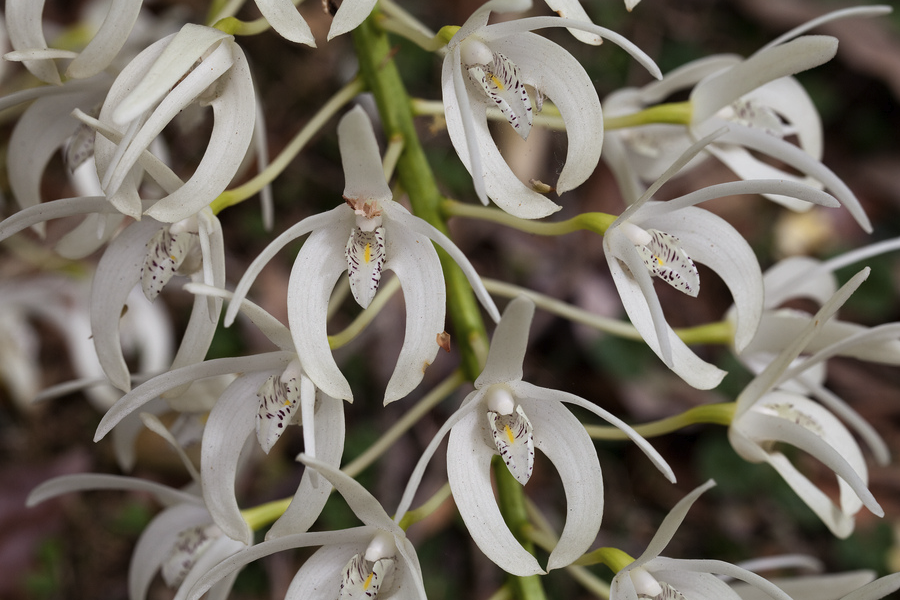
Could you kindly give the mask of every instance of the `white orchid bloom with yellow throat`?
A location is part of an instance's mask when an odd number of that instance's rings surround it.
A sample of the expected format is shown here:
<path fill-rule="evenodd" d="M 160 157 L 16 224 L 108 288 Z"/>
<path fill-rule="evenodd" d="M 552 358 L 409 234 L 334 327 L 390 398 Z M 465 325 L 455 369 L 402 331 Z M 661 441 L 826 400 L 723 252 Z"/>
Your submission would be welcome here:
<path fill-rule="evenodd" d="M 656 76 L 660 71 L 649 57 L 620 35 L 588 22 L 559 17 L 534 17 L 487 25 L 491 13 L 519 12 L 531 8 L 531 0 L 491 0 L 475 11 L 449 42 L 442 70 L 442 92 L 448 131 L 453 145 L 472 178 L 478 198 L 486 205 L 489 198 L 503 210 L 518 217 L 532 219 L 547 216 L 562 208 L 520 181 L 504 160 L 488 128 L 486 110 L 490 107 L 500 108 L 510 126 L 525 140 L 532 126 L 534 109 L 540 110 L 543 96 L 551 98 L 558 108 L 566 125 L 568 144 L 566 161 L 555 187 L 559 195 L 585 182 L 597 166 L 603 142 L 603 116 L 598 96 L 591 79 L 577 60 L 563 48 L 530 31 L 550 27 L 565 27 L 607 39 L 621 46 Z"/>
<path fill-rule="evenodd" d="M 239 304 L 260 271 L 276 252 L 298 237 L 310 234 L 296 258 L 290 278 L 288 293 L 289 322 L 298 355 L 306 373 L 319 389 L 337 399 L 352 400 L 352 391 L 336 364 L 328 344 L 326 316 L 329 299 L 339 276 L 347 270 L 353 295 L 360 307 L 366 308 L 375 296 L 383 271 L 391 270 L 399 277 L 404 294 L 407 318 L 403 347 L 383 399 L 386 404 L 404 397 L 416 387 L 439 350 L 438 336 L 443 333 L 446 307 L 444 278 L 433 242 L 439 245 L 456 261 L 467 277 L 482 304 L 494 320 L 499 320 L 499 313 L 471 264 L 449 238 L 393 200 L 391 191 L 384 177 L 378 146 L 370 121 L 361 107 L 356 107 L 343 117 L 337 129 L 345 176 L 344 203 L 327 212 L 306 218 L 283 233 L 254 260 L 239 283 L 225 317 L 226 326 L 233 322 Z"/>

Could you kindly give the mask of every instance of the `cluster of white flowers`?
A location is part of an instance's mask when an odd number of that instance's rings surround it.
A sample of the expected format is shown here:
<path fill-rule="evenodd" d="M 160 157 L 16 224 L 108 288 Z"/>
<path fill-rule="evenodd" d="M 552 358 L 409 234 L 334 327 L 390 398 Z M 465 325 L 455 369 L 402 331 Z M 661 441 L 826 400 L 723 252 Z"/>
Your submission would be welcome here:
<path fill-rule="evenodd" d="M 115 0 L 87 43 L 47 45 L 41 1 L 6 0 L 7 61 L 20 63 L 31 75 L 2 79 L 1 109 L 23 106 L 5 148 L 9 192 L 16 205 L 0 223 L 0 240 L 48 238 L 48 220 L 82 221 L 50 237 L 59 259 L 91 266 L 91 291 L 50 264 L 37 277 L 0 280 L 0 381 L 24 408 L 39 392 L 37 337 L 25 318 L 48 320 L 66 339 L 80 381 L 44 392 L 45 397 L 84 387 L 103 414 L 94 441 L 111 434 L 118 463 L 126 472 L 135 464 L 135 438 L 144 427 L 163 437 L 180 458 L 192 482 L 182 490 L 124 475 L 80 474 L 51 479 L 33 491 L 29 504 L 79 490 L 119 489 L 147 491 L 165 508 L 147 525 L 134 550 L 127 581 L 131 600 L 144 600 L 158 571 L 177 598 L 226 597 L 243 565 L 288 548 L 318 546 L 289 584 L 288 599 L 425 598 L 428 580 L 406 528 L 432 514 L 449 494 L 478 550 L 512 578 L 495 597 L 544 598 L 540 576 L 566 566 L 597 597 L 618 599 L 825 598 L 863 600 L 885 597 L 900 588 L 900 576 L 860 572 L 767 580 L 755 572 L 764 568 L 796 569 L 795 557 L 739 566 L 714 559 L 685 560 L 659 556 L 711 480 L 677 502 L 637 560 L 616 547 L 594 549 L 603 518 L 604 482 L 595 439 L 581 417 L 590 413 L 612 425 L 608 436 L 630 439 L 671 484 L 691 465 L 674 463 L 645 439 L 696 423 L 687 417 L 671 428 L 633 426 L 604 407 L 603 393 L 589 398 L 525 382 L 524 364 L 535 307 L 572 318 L 579 310 L 527 290 L 484 280 L 450 234 L 446 221 L 458 215 L 532 233 L 554 235 L 585 229 L 600 235 L 610 277 L 629 323 L 574 316 L 609 332 L 639 338 L 676 377 L 698 390 L 717 389 L 727 372 L 690 347 L 683 332 L 668 324 L 658 280 L 693 298 L 712 271 L 734 299 L 716 333 L 687 340 L 728 345 L 753 378 L 720 415 L 733 451 L 748 462 L 769 463 L 837 538 L 847 538 L 862 507 L 881 517 L 859 438 L 882 466 L 890 462 L 888 446 L 852 406 L 826 387 L 825 362 L 836 356 L 900 365 L 900 322 L 867 327 L 833 318 L 870 273 L 867 266 L 840 287 L 833 271 L 900 246 L 893 240 L 822 262 L 809 258 L 789 258 L 764 271 L 753 247 L 731 222 L 699 205 L 726 196 L 755 194 L 798 212 L 818 206 L 847 211 L 866 234 L 874 227 L 851 189 L 823 163 L 822 125 L 812 100 L 794 76 L 833 59 L 839 40 L 807 31 L 838 19 L 877 17 L 891 10 L 880 6 L 836 11 L 792 30 L 745 59 L 730 55 L 707 57 L 664 74 L 644 51 L 612 30 L 593 24 L 580 0 L 546 0 L 555 17 L 528 0 L 489 0 L 463 22 L 434 33 L 393 0 L 323 0 L 332 38 L 352 32 L 360 70 L 269 165 L 265 121 L 253 77 L 254 69 L 285 56 L 253 56 L 244 38 L 274 30 L 283 43 L 316 47 L 311 8 L 286 0 L 254 0 L 261 19 L 242 21 L 243 0 L 212 0 L 205 24 L 184 22 L 190 11 L 155 15 L 138 0 Z M 383 393 L 383 404 L 405 401 L 418 389 L 452 337 L 462 363 L 351 465 L 344 465 L 345 418 L 359 378 L 346 377 L 332 351 L 357 337 L 397 290 L 402 288 L 406 317 L 399 355 Z M 234 248 L 218 215 L 260 191 L 266 222 L 272 223 L 271 189 L 306 142 L 318 133 L 337 140 L 344 173 L 343 193 L 328 200 L 335 207 L 286 227 L 242 273 L 225 272 Z M 470 383 L 475 387 L 441 425 L 410 471 L 393 517 L 356 478 L 435 404 Z M 304 472 L 293 496 L 255 507 L 243 503 L 235 485 L 272 450 L 290 425 L 302 426 Z M 589 48 L 611 40 L 657 80 L 642 87 L 603 91 L 571 51 L 533 32 L 562 27 Z M 524 139 L 542 126 L 565 130 L 566 158 L 554 185 L 519 179 L 493 121 Z M 468 204 L 443 198 L 413 121 L 432 105 L 471 181 Z M 388 45 L 393 34 L 442 57 L 442 102 L 411 102 Z M 564 208 L 547 195 L 575 191 L 595 173 L 602 158 L 616 179 L 625 205 L 618 214 L 584 213 L 560 221 L 543 220 Z M 286 284 L 287 326 L 252 301 L 254 282 L 277 253 L 305 235 Z M 207 359 L 215 333 L 240 318 L 250 321 L 275 347 L 268 353 Z M 710 157 L 722 162 L 738 177 L 667 200 L 655 199 L 660 187 Z M 528 498 L 550 464 L 562 485 L 565 515 L 558 535 Z M 176 338 L 161 301 L 180 275 L 193 298 L 190 316 Z M 336 490 L 363 525 L 336 531 L 311 531 Z M 446 438 L 446 487 L 428 500 L 418 492 L 426 471 Z M 805 452 L 835 474 L 836 493 L 809 476 L 787 444 Z M 356 321 L 338 335 L 327 333 L 336 305 L 350 294 L 358 305 Z M 173 122 L 182 136 L 209 136 L 197 157 L 185 160 Z M 58 151 L 70 178 L 45 188 Z M 821 306 L 813 315 L 783 305 L 801 297 Z M 599 562 L 613 569 L 611 578 L 578 568 Z M 44 189 L 71 189 L 75 196 L 46 201 Z M 501 315 L 490 293 L 513 297 Z M 388 146 L 383 157 L 373 121 L 383 127 Z M 496 325 L 489 344 L 481 311 Z M 184 451 L 199 442 L 199 467 Z M 177 425 L 165 426 L 160 414 L 177 412 Z"/>

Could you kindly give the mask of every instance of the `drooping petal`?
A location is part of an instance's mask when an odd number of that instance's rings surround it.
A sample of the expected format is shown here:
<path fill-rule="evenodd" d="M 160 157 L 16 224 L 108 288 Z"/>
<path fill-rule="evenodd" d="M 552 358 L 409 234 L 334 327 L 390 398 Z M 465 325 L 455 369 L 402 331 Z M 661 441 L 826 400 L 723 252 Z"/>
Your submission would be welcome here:
<path fill-rule="evenodd" d="M 523 365 L 534 309 L 534 302 L 524 297 L 518 297 L 509 303 L 493 335 L 485 367 L 475 382 L 476 388 L 481 389 L 493 384 L 521 381 L 523 374 Z"/>
<path fill-rule="evenodd" d="M 394 271 L 401 283 L 406 310 L 406 326 L 403 344 L 393 373 L 387 385 L 384 401 L 385 405 L 408 395 L 421 381 L 428 366 L 434 361 L 439 349 L 436 337 L 443 332 L 446 307 L 446 292 L 443 274 L 437 253 L 429 239 L 385 221 L 388 259 L 384 268 Z"/>
<path fill-rule="evenodd" d="M 13 235 L 27 228 L 49 220 L 71 216 L 94 213 L 113 212 L 106 198 L 102 196 L 68 198 L 41 203 L 19 211 L 0 222 L 0 241 L 4 240 Z"/>
<path fill-rule="evenodd" d="M 603 118 L 600 101 L 593 82 L 579 62 L 567 51 L 560 46 L 538 35 L 530 33 L 498 39 L 490 45 L 498 51 L 504 53 L 519 66 L 524 81 L 554 101 L 566 126 L 567 147 L 565 163 L 556 183 L 557 196 L 582 184 L 595 170 L 600 158 L 604 135 Z"/>
<path fill-rule="evenodd" d="M 139 386 L 124 396 L 106 413 L 98 426 L 95 436 L 95 441 L 101 439 L 122 419 L 148 402 L 171 389 L 199 379 L 225 374 L 283 368 L 296 357 L 292 352 L 273 352 L 264 354 L 245 357 L 235 357 L 216 359 L 186 366 L 160 375 Z"/>
<path fill-rule="evenodd" d="M 579 0 L 546 0 L 547 5 L 562 18 L 566 18 L 574 20 L 590 22 L 591 20 L 582 6 Z M 574 29 L 569 29 L 570 33 L 581 42 L 593 45 L 600 45 L 603 39 L 598 35 L 585 32 Z M 628 6 L 629 2 L 626 2 L 629 12 L 636 2 L 632 0 L 633 4 Z"/>
<path fill-rule="evenodd" d="M 331 492 L 331 486 L 320 483 L 315 486 L 312 476 L 316 473 L 311 469 L 307 469 L 304 473 L 290 506 L 285 512 L 272 526 L 266 534 L 266 540 L 308 530 L 317 519 Z M 343 451 L 345 435 L 345 426 L 343 408 L 343 401 L 320 394 L 319 405 L 315 415 L 314 424 L 316 436 L 316 458 L 322 462 L 330 465 L 335 469 L 339 468 Z M 308 420 L 304 425 L 304 429 L 310 426 Z"/>
<path fill-rule="evenodd" d="M 5 10 L 6 30 L 9 36 L 10 43 L 14 50 L 47 49 L 47 44 L 43 34 L 43 28 L 42 14 L 45 0 L 11 0 L 6 3 Z M 61 84 L 59 73 L 52 59 L 26 60 L 23 65 L 36 77 L 44 82 L 57 85 Z"/>
<path fill-rule="evenodd" d="M 309 237 L 301 249 L 294 263 L 290 277 L 288 291 L 288 311 L 289 323 L 298 357 L 305 371 L 320 390 L 333 397 L 350 401 L 353 396 L 348 383 L 338 368 L 328 344 L 326 324 L 327 309 L 331 293 L 338 278 L 348 267 L 342 252 L 349 229 L 342 229 L 339 222 L 336 226 L 316 230 Z"/>
<path fill-rule="evenodd" d="M 143 0 L 122 0 L 110 4 L 108 12 L 100 28 L 88 44 L 69 65 L 65 73 L 67 77 L 78 79 L 84 79 L 97 74 L 105 69 L 109 65 L 125 44 L 139 15 Z"/>
<path fill-rule="evenodd" d="M 202 501 L 198 496 L 144 479 L 124 476 L 88 473 L 61 476 L 46 481 L 33 489 L 26 500 L 26 505 L 30 507 L 60 495 L 79 491 L 98 490 L 117 490 L 140 491 L 150 493 L 162 504 L 167 506 L 179 504 L 188 504 L 196 506 L 202 506 Z"/>
<path fill-rule="evenodd" d="M 248 373 L 236 379 L 222 394 L 209 414 L 202 441 L 201 454 L 201 472 L 204 500 L 215 523 L 230 537 L 248 544 L 252 543 L 253 532 L 242 516 L 235 494 L 235 479 L 240 456 L 255 428 L 257 409 L 257 404 L 252 400 L 256 391 L 270 375 L 272 371 Z"/>
<path fill-rule="evenodd" d="M 309 26 L 290 0 L 254 0 L 261 14 L 272 26 L 274 30 L 287 40 L 308 45 L 314 48 L 316 47 L 315 41 Z"/>
<path fill-rule="evenodd" d="M 556 469 L 562 482 L 566 497 L 566 521 L 557 544 L 550 554 L 547 571 L 569 565 L 586 552 L 593 542 L 600 527 L 603 511 L 603 485 L 600 464 L 592 441 L 579 420 L 559 402 L 549 402 L 543 399 L 521 397 L 520 403 L 534 423 L 535 444 L 547 457 Z"/>
<path fill-rule="evenodd" d="M 533 556 L 527 552 L 515 538 L 504 521 L 492 491 L 490 470 L 491 460 L 495 453 L 492 443 L 484 434 L 483 415 L 477 410 L 468 413 L 452 428 L 448 442 L 447 457 L 447 475 L 457 507 L 473 540 L 487 557 L 507 572 L 519 576 L 525 576 L 545 573 Z"/>
<path fill-rule="evenodd" d="M 837 48 L 837 39 L 829 36 L 806 36 L 775 47 L 767 48 L 726 70 L 711 76 L 697 84 L 691 94 L 691 101 L 693 109 L 693 122 L 698 123 L 707 119 L 738 98 L 770 81 L 810 69 L 828 61 L 835 55 Z"/>
<path fill-rule="evenodd" d="M 374 7 L 377 0 L 356 0 L 348 2 L 343 2 L 338 9 L 331 24 L 327 38 L 328 41 L 337 36 L 351 31 L 361 24 L 369 15 Z"/>

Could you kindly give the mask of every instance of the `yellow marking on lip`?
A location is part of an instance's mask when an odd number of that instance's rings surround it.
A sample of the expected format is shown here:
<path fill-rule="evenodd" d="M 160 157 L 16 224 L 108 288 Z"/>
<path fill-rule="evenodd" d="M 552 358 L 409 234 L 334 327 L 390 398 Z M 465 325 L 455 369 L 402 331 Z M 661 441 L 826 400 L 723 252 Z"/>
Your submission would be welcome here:
<path fill-rule="evenodd" d="M 509 426 L 510 425 L 506 425 L 505 427 L 505 431 L 509 440 L 510 445 L 515 443 L 515 439 L 514 435 Z"/>
<path fill-rule="evenodd" d="M 503 84 L 496 76 L 492 74 L 490 77 L 495 86 L 497 86 L 501 91 L 505 90 L 505 86 Z"/>
<path fill-rule="evenodd" d="M 365 581 L 363 590 L 367 590 L 368 589 L 372 581 L 374 576 L 374 572 L 370 572 L 368 576 Z"/>
<path fill-rule="evenodd" d="M 364 250 L 364 259 L 365 263 L 366 263 L 370 262 L 371 258 L 371 244 L 367 243 Z"/>

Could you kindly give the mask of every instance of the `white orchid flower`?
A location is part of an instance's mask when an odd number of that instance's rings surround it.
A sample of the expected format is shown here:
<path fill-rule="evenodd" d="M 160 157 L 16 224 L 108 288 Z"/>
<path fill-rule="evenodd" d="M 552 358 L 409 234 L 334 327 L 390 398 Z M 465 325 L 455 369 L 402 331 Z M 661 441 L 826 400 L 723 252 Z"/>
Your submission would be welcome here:
<path fill-rule="evenodd" d="M 679 502 L 664 519 L 656 533 L 641 556 L 617 572 L 611 583 L 609 600 L 635 600 L 639 598 L 651 600 L 665 600 L 683 598 L 694 600 L 740 600 L 740 596 L 716 575 L 725 575 L 748 583 L 765 593 L 767 598 L 779 600 L 792 600 L 785 592 L 764 578 L 744 568 L 718 560 L 691 559 L 674 559 L 660 556 L 682 522 L 688 511 L 700 495 L 716 484 L 711 480 L 694 490 Z"/>
<path fill-rule="evenodd" d="M 274 30 L 287 40 L 316 47 L 315 41 L 308 24 L 298 11 L 293 1 L 289 0 L 255 0 L 256 5 L 263 16 L 271 25 Z M 327 38 L 328 42 L 335 37 L 351 31 L 360 25 L 371 13 L 377 0 L 344 0 L 338 4 L 337 10 L 333 15 L 333 19 Z"/>
<path fill-rule="evenodd" d="M 65 72 L 66 78 L 85 79 L 98 74 L 110 64 L 125 44 L 138 18 L 143 0 L 119 0 L 109 3 L 108 11 L 99 29 L 85 48 L 79 53 L 48 48 L 42 27 L 42 14 L 45 3 L 29 0 L 7 0 L 5 7 L 6 22 L 10 42 L 15 51 L 6 55 L 6 60 L 22 60 L 26 68 L 36 77 L 45 83 L 61 85 L 60 73 L 54 63 L 54 59 L 72 59 Z"/>
<path fill-rule="evenodd" d="M 717 386 L 726 373 L 701 359 L 681 341 L 666 321 L 657 295 L 653 287 L 654 276 L 694 298 L 699 292 L 700 280 L 694 261 L 706 264 L 721 277 L 732 293 L 736 307 L 735 347 L 744 348 L 753 338 L 763 310 L 763 288 L 761 271 L 755 254 L 741 235 L 723 219 L 694 205 L 716 198 L 737 194 L 775 192 L 825 206 L 837 206 L 832 197 L 816 189 L 797 183 L 780 180 L 733 182 L 711 186 L 666 202 L 653 202 L 649 200 L 658 188 L 716 138 L 717 132 L 695 143 L 682 154 L 644 195 L 625 210 L 604 233 L 603 245 L 610 271 L 628 317 L 651 349 L 677 374 L 689 384 L 702 390 Z"/>
<path fill-rule="evenodd" d="M 532 95 L 527 86 L 533 88 L 538 111 L 545 94 L 555 102 L 566 124 L 568 143 L 566 163 L 555 186 L 559 195 L 585 182 L 598 163 L 603 142 L 603 117 L 598 96 L 591 80 L 577 60 L 559 46 L 531 32 L 534 28 L 565 27 L 611 40 L 622 47 L 655 75 L 659 73 L 655 64 L 633 44 L 614 32 L 587 22 L 559 17 L 537 17 L 486 25 L 491 12 L 523 11 L 531 7 L 531 0 L 491 0 L 476 11 L 450 40 L 442 71 L 442 92 L 448 131 L 455 149 L 472 177 L 478 197 L 486 205 L 489 198 L 503 210 L 521 218 L 541 218 L 559 210 L 560 206 L 522 183 L 510 169 L 493 140 L 487 125 L 486 111 L 488 107 L 499 107 L 509 123 L 524 140 L 532 127 Z M 571 11 L 571 2 L 560 3 Z"/>
<path fill-rule="evenodd" d="M 273 553 L 297 547 L 322 546 L 304 564 L 295 576 L 285 596 L 286 600 L 310 600 L 363 597 L 373 599 L 426 600 L 421 569 L 414 548 L 397 523 L 398 519 L 392 520 L 373 496 L 355 480 L 327 464 L 301 454 L 298 459 L 330 482 L 364 525 L 339 531 L 297 533 L 269 540 L 236 554 L 220 563 L 201 578 L 191 591 L 188 600 L 196 600 L 217 582 L 250 562 Z"/>
<path fill-rule="evenodd" d="M 195 381 L 230 373 L 241 373 L 217 399 L 207 419 L 202 440 L 200 478 L 207 507 L 216 525 L 230 537 L 248 544 L 252 543 L 252 532 L 241 514 L 234 492 L 236 472 L 248 438 L 255 433 L 262 450 L 267 453 L 290 424 L 302 424 L 306 452 L 335 467 L 340 464 L 345 434 L 342 402 L 317 391 L 297 360 L 290 334 L 280 322 L 257 306 L 244 300 L 241 308 L 269 339 L 279 347 L 280 351 L 249 357 L 216 359 L 172 370 L 148 381 L 127 394 L 105 414 L 94 437 L 99 440 L 130 415 L 167 392 Z M 293 502 L 268 532 L 269 537 L 306 531 L 318 517 L 331 491 L 329 486 L 320 484 L 313 471 L 306 471 L 302 477 Z"/>
<path fill-rule="evenodd" d="M 689 126 L 659 124 L 611 132 L 607 137 L 606 157 L 629 203 L 642 194 L 645 182 L 653 181 L 691 142 L 727 124 L 730 130 L 705 150 L 719 159 L 742 179 L 783 179 L 824 187 L 840 200 L 865 231 L 871 232 L 871 224 L 854 194 L 833 172 L 822 164 L 822 126 L 817 110 L 806 92 L 791 75 L 820 65 L 834 57 L 838 40 L 824 36 L 796 36 L 818 25 L 838 18 L 879 15 L 889 11 L 888 7 L 860 7 L 856 9 L 836 11 L 792 30 L 746 59 L 733 55 L 710 56 L 685 65 L 643 88 L 619 90 L 604 100 L 606 114 L 613 117 L 631 114 L 658 103 L 680 90 L 690 89 L 691 122 Z M 764 195 L 794 210 L 807 210 L 811 205 L 773 192 Z M 753 155 L 758 153 L 784 163 L 789 168 L 779 168 Z M 799 146 L 785 140 L 795 134 Z M 797 170 L 806 177 L 794 175 Z"/>
<path fill-rule="evenodd" d="M 275 253 L 297 237 L 311 233 L 297 257 L 291 274 L 288 293 L 288 310 L 291 330 L 299 357 L 306 373 L 319 389 L 333 397 L 352 401 L 352 391 L 337 366 L 329 348 L 326 329 L 327 304 L 337 279 L 344 271 L 349 271 L 351 289 L 357 302 L 365 309 L 374 297 L 383 270 L 393 270 L 401 281 L 405 298 L 407 322 L 403 346 L 396 366 L 385 393 L 385 404 L 403 398 L 417 386 L 439 350 L 437 336 L 444 331 L 445 303 L 445 285 L 437 254 L 431 242 L 437 243 L 457 262 L 471 283 L 478 298 L 494 320 L 499 320 L 499 314 L 473 267 L 452 241 L 428 223 L 412 215 L 391 197 L 391 191 L 384 179 L 377 143 L 369 119 L 358 106 L 341 119 L 338 132 L 346 182 L 344 192 L 345 204 L 325 213 L 309 217 L 285 231 L 254 260 L 239 283 L 225 317 L 226 326 L 233 322 L 239 303 L 260 271 Z"/>
<path fill-rule="evenodd" d="M 669 466 L 650 444 L 625 423 L 602 408 L 582 398 L 565 392 L 543 388 L 522 381 L 522 367 L 534 306 L 530 299 L 519 297 L 509 304 L 494 334 L 485 369 L 475 382 L 475 389 L 442 427 L 424 452 L 411 477 L 397 512 L 399 520 L 409 507 L 428 462 L 445 434 L 450 433 L 447 455 L 448 478 L 456 505 L 473 539 L 486 556 L 509 573 L 522 576 L 545 572 L 515 538 L 502 518 L 492 492 L 490 469 L 493 456 L 499 454 L 514 477 L 525 486 L 532 474 L 535 448 L 541 450 L 556 467 L 566 493 L 567 513 L 566 523 L 557 546 L 550 554 L 547 570 L 567 566 L 583 554 L 594 541 L 602 519 L 603 487 L 600 466 L 593 443 L 580 422 L 563 404 L 568 403 L 585 409 L 623 430 L 641 449 L 670 481 L 676 480 Z"/>
<path fill-rule="evenodd" d="M 110 203 L 122 213 L 140 219 L 143 209 L 138 189 L 144 171 L 138 163 L 149 145 L 178 113 L 196 102 L 213 107 L 214 123 L 206 152 L 191 178 L 177 189 L 152 204 L 146 214 L 160 221 L 174 223 L 190 217 L 209 205 L 228 185 L 246 155 L 252 139 L 256 113 L 254 92 L 246 57 L 232 37 L 216 29 L 188 24 L 179 33 L 168 36 L 150 46 L 131 61 L 116 78 L 100 111 L 99 122 L 123 136 L 116 143 L 102 135 L 97 137 L 94 150 L 98 173 Z"/>
<path fill-rule="evenodd" d="M 214 565 L 246 548 L 246 544 L 227 537 L 214 523 L 200 496 L 143 479 L 106 474 L 78 474 L 58 477 L 45 482 L 33 490 L 27 500 L 27 505 L 32 506 L 67 493 L 92 490 L 122 490 L 149 493 L 166 508 L 151 520 L 139 537 L 132 555 L 128 573 L 129 599 L 145 600 L 156 573 L 160 572 L 167 586 L 177 590 L 176 598 L 183 598 L 188 590 Z M 225 597 L 231 589 L 237 572 L 217 585 L 210 597 Z"/>
<path fill-rule="evenodd" d="M 824 325 L 869 274 L 865 268 L 833 295 L 799 333 L 744 390 L 737 399 L 735 415 L 729 429 L 729 439 L 737 454 L 752 462 L 768 462 L 836 536 L 846 538 L 853 530 L 855 513 L 865 506 L 874 514 L 882 517 L 883 511 L 867 487 L 867 469 L 859 446 L 845 426 L 825 407 L 797 393 L 776 388 L 838 352 L 849 341 L 845 340 L 817 352 L 794 367 L 790 365 L 819 333 Z M 839 506 L 796 468 L 785 455 L 773 447 L 778 441 L 804 449 L 836 473 L 840 490 Z M 899 328 L 893 327 L 886 332 L 895 339 Z M 850 338 L 850 343 L 859 341 Z"/>

